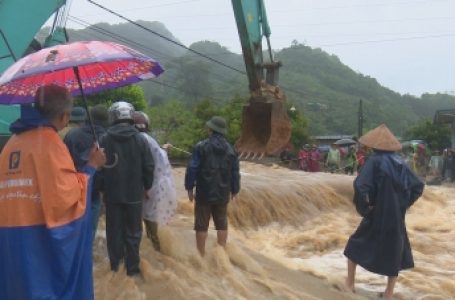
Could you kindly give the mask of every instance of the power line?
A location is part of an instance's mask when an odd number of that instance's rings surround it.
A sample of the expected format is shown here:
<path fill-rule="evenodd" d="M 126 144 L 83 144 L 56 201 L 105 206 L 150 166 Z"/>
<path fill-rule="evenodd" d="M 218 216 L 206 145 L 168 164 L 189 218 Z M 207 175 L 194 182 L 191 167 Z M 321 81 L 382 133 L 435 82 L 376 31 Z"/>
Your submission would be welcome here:
<path fill-rule="evenodd" d="M 350 5 L 337 5 L 333 6 L 315 7 L 309 7 L 302 9 L 292 10 L 293 13 L 298 13 L 303 11 L 314 10 L 325 10 L 342 9 L 359 7 L 363 7 L 367 8 L 371 7 L 392 6 L 396 6 L 412 4 L 434 4 L 437 0 L 419 0 L 415 1 L 396 1 L 376 3 L 366 3 Z M 289 13 L 289 10 L 275 10 L 274 13 Z M 447 2 L 447 0 L 439 0 L 441 2 Z"/>
<path fill-rule="evenodd" d="M 395 19 L 373 20 L 365 20 L 345 21 L 341 21 L 314 23 L 305 23 L 279 24 L 275 24 L 274 27 L 285 27 L 308 26 L 313 26 L 334 25 L 347 25 L 364 24 L 387 23 L 394 23 L 399 22 L 401 23 L 407 21 L 422 21 L 437 20 L 435 21 L 442 20 L 454 20 L 455 17 L 451 16 L 449 17 L 443 16 L 445 17 L 439 17 L 417 18 L 403 18 Z M 226 28 L 228 27 L 223 27 Z"/>
<path fill-rule="evenodd" d="M 388 2 L 374 3 L 347 5 L 324 6 L 318 7 L 306 7 L 302 9 L 284 10 L 270 10 L 271 13 L 275 13 L 284 14 L 286 13 L 291 14 L 304 12 L 314 10 L 325 10 L 340 9 L 360 7 L 365 7 L 396 6 L 412 4 L 433 4 L 437 1 L 442 2 L 447 2 L 448 0 L 415 0 L 413 1 L 392 1 Z M 122 11 L 135 11 L 142 10 L 150 8 L 155 8 L 176 5 L 188 3 L 202 1 L 200 0 L 182 0 L 182 1 L 166 3 L 158 5 L 151 5 L 139 7 L 130 8 L 122 9 Z M 203 14 L 181 15 L 172 15 L 173 18 L 184 18 L 207 17 L 215 17 L 232 15 L 229 13 L 217 13 L 215 14 Z M 100 13 L 92 14 L 79 15 L 79 17 L 83 17 L 100 15 Z"/>
<path fill-rule="evenodd" d="M 246 76 L 246 72 L 240 70 L 215 59 L 204 54 L 198 51 L 194 50 L 163 35 L 127 18 L 101 5 L 91 0 L 87 0 L 91 3 L 117 16 L 122 19 L 143 29 L 148 32 L 158 36 L 163 39 L 168 41 L 176 45 L 196 54 L 207 59 L 212 62 L 220 65 L 234 71 Z M 294 93 L 298 93 L 303 95 L 305 93 L 295 90 L 294 89 Z M 285 90 L 290 88 L 286 88 L 282 85 L 281 85 Z"/>
<path fill-rule="evenodd" d="M 84 21 L 73 16 L 69 16 L 69 20 L 86 28 L 105 36 L 108 36 L 114 39 L 136 47 L 140 49 L 149 51 L 157 54 L 161 56 L 168 56 L 165 53 L 155 49 L 146 46 L 142 44 L 117 34 L 98 26 L 90 24 L 90 23 Z M 76 31 L 75 32 L 80 35 L 81 34 Z"/>
<path fill-rule="evenodd" d="M 179 67 L 178 63 L 171 61 L 176 57 L 172 57 L 165 53 L 145 45 L 132 40 L 96 25 L 91 24 L 83 20 L 73 16 L 70 16 L 70 21 L 74 22 L 87 28 L 93 31 L 109 36 L 114 39 L 130 45 L 134 45 L 134 47 L 147 51 L 154 53 L 156 53 L 160 56 L 169 59 L 165 62 L 175 66 Z M 222 75 L 211 70 L 205 70 L 209 73 L 216 76 L 215 80 L 225 83 L 226 77 L 222 76 Z"/>
<path fill-rule="evenodd" d="M 85 26 L 89 25 L 91 27 L 86 27 L 95 31 L 100 30 L 104 32 L 108 35 L 115 39 L 119 40 L 120 39 L 127 42 L 128 43 L 133 44 L 140 48 L 149 50 L 153 50 L 151 48 L 134 41 L 128 39 L 117 34 L 110 32 L 107 30 L 103 28 L 93 25 L 78 18 L 73 16 L 70 16 L 70 20 L 80 25 L 84 25 Z M 291 89 L 282 85 L 281 86 L 281 87 L 292 92 L 303 95 L 309 95 L 305 93 L 304 92 Z M 219 77 L 223 77 L 219 74 L 214 72 L 211 73 L 218 76 Z M 239 71 L 242 75 L 246 76 L 246 74 L 247 73 Z M 178 65 L 176 63 L 169 61 L 169 63 L 176 65 Z M 197 52 L 192 51 L 197 55 L 199 55 L 198 52 Z M 222 66 L 226 67 L 227 65 L 223 63 Z M 153 51 L 160 53 L 160 51 L 154 50 Z M 226 84 L 228 84 L 227 83 L 218 79 L 220 81 Z M 228 66 L 231 70 L 233 67 Z M 212 71 L 206 70 L 210 73 Z"/>
<path fill-rule="evenodd" d="M 202 0 L 185 0 L 183 1 L 173 2 L 156 5 L 152 5 L 139 7 L 129 8 L 123 9 L 121 10 L 125 12 L 128 11 L 134 11 L 147 9 L 151 8 L 155 8 L 171 6 L 188 3 L 197 2 Z M 84 17 L 101 15 L 101 13 L 95 13 L 91 14 L 80 15 L 77 17 Z"/>
<path fill-rule="evenodd" d="M 394 19 L 372 20 L 364 20 L 342 21 L 321 22 L 313 23 L 301 23 L 295 22 L 284 24 L 274 24 L 273 26 L 274 28 L 281 27 L 291 27 L 293 28 L 298 27 L 315 26 L 340 25 L 370 24 L 393 23 L 413 22 L 430 21 L 451 21 L 455 20 L 455 17 L 452 16 L 450 17 L 445 16 L 443 17 L 414 18 L 400 18 Z M 179 29 L 180 32 L 185 31 L 185 32 L 202 31 L 206 29 L 205 27 L 187 27 Z M 230 26 L 216 26 L 218 27 L 211 26 L 210 29 L 220 31 L 232 31 L 234 27 Z M 187 17 L 191 17 L 190 15 Z"/>
<path fill-rule="evenodd" d="M 184 94 L 185 94 L 189 93 L 187 92 L 182 89 L 175 86 L 154 80 L 150 80 L 149 82 L 163 86 L 179 91 Z M 224 101 L 220 99 L 212 96 L 202 95 L 195 93 L 198 95 L 196 96 L 205 97 L 211 99 L 216 100 L 220 102 L 222 102 Z"/>
<path fill-rule="evenodd" d="M 109 31 L 105 29 L 95 25 L 93 25 L 83 20 L 73 16 L 70 16 L 70 20 L 80 25 L 86 26 L 90 29 L 98 32 L 103 31 L 101 32 L 115 39 L 128 43 L 136 45 L 136 47 L 154 52 L 160 53 L 165 56 L 162 52 L 153 49 L 137 42 L 133 41 L 118 34 Z M 220 82 L 225 85 L 230 86 L 225 76 L 223 76 L 211 70 L 206 71 L 216 76 L 214 79 Z M 171 61 L 167 62 L 179 67 L 177 63 Z M 241 74 L 246 75 L 244 72 Z M 229 80 L 233 80 L 230 77 Z M 213 96 L 211 97 L 216 99 Z"/>
<path fill-rule="evenodd" d="M 158 53 L 166 57 L 166 55 L 162 52 L 146 46 L 142 44 L 129 39 L 125 37 L 95 25 L 93 25 L 78 18 L 70 15 L 69 20 L 83 26 L 99 34 L 110 37 L 118 41 L 128 44 L 133 45 L 137 48 L 143 50 Z M 310 97 L 314 99 L 321 100 L 321 99 L 313 96 L 305 92 L 287 87 L 283 85 L 279 85 L 286 91 L 287 91 L 304 96 Z M 160 81 L 154 80 L 150 80 L 149 82 L 177 90 L 183 94 L 186 94 L 187 92 L 180 88 Z M 213 96 L 203 95 L 198 96 L 210 98 L 222 102 L 222 100 Z M 229 85 L 227 82 L 218 78 L 214 78 L 225 85 Z M 178 64 L 172 61 L 168 60 L 167 63 L 178 67 Z M 217 76 L 222 77 L 221 75 L 217 73 L 212 71 L 207 71 Z M 75 30 L 75 34 L 81 36 L 83 35 Z M 171 81 L 176 79 L 169 78 Z M 167 56 L 169 58 L 174 59 L 171 57 Z"/>
<path fill-rule="evenodd" d="M 442 37 L 455 36 L 455 33 L 448 33 L 446 34 L 441 34 L 429 35 L 419 36 L 407 37 L 390 39 L 372 40 L 360 41 L 346 42 L 327 44 L 323 44 L 316 46 L 319 47 L 340 46 L 348 45 L 365 44 L 375 43 L 390 42 L 408 40 L 416 40 L 423 39 L 438 38 Z"/>
<path fill-rule="evenodd" d="M 135 25 L 139 27 L 148 32 L 158 36 L 169 42 L 170 42 L 191 52 L 198 54 L 198 55 L 207 59 L 213 62 L 223 66 L 227 68 L 242 74 L 247 74 L 243 71 L 228 65 L 222 62 L 204 54 L 200 52 L 190 48 L 163 35 L 140 24 L 119 14 L 91 0 L 87 0 L 91 3 L 101 8 L 102 9 L 107 11 L 116 16 L 129 22 L 130 23 Z"/>
<path fill-rule="evenodd" d="M 155 8 L 162 7 L 171 6 L 188 3 L 197 2 L 202 0 L 185 0 L 183 1 L 173 2 L 156 5 L 140 7 L 125 9 L 122 11 L 130 11 L 141 10 L 151 8 Z"/>
<path fill-rule="evenodd" d="M 91 26 L 86 28 L 88 28 L 96 32 L 96 33 L 111 37 L 111 38 L 121 41 L 125 43 L 135 44 L 136 48 L 141 48 L 152 52 L 157 50 L 152 49 L 134 41 L 128 39 L 104 29 L 93 25 L 89 25 Z M 182 89 L 172 85 L 162 82 L 155 80 L 150 80 L 150 82 L 174 89 L 180 92 L 184 95 L 188 93 Z M 218 98 L 207 95 L 197 94 L 197 96 L 209 98 L 223 102 Z M 77 23 L 80 25 L 84 25 L 83 22 L 78 22 L 75 18 L 70 16 L 69 20 Z M 167 62 L 171 64 L 177 65 L 179 64 L 169 61 Z M 222 83 L 229 85 L 225 81 L 218 79 Z M 75 32 L 78 36 L 83 36 L 81 33 Z M 214 73 L 215 76 L 220 74 Z"/>

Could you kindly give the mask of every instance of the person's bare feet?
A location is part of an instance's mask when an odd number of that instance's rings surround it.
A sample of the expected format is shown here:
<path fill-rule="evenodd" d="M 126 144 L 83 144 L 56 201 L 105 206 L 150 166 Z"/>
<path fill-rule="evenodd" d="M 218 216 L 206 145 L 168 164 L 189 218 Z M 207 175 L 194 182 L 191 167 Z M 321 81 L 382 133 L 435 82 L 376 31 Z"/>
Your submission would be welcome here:
<path fill-rule="evenodd" d="M 353 292 L 354 294 L 355 292 L 354 282 L 350 280 L 348 279 L 350 278 L 346 278 L 345 283 L 345 284 L 349 291 Z"/>
<path fill-rule="evenodd" d="M 386 294 L 386 292 L 380 292 L 378 296 L 378 299 L 385 300 L 391 300 L 395 299 L 393 297 L 393 292 L 391 295 L 390 293 Z"/>
<path fill-rule="evenodd" d="M 395 299 L 393 297 L 393 293 L 384 292 L 382 295 L 382 299 L 387 300 L 391 300 Z"/>

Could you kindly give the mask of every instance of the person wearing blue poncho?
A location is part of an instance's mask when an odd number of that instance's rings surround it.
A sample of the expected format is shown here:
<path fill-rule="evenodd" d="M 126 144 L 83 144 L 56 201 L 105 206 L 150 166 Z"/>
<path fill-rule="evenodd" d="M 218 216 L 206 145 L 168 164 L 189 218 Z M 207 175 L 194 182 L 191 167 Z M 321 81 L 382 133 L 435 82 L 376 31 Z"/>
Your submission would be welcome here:
<path fill-rule="evenodd" d="M 367 159 L 359 175 L 354 182 L 354 203 L 358 212 L 363 218 L 355 233 L 350 237 L 345 249 L 344 253 L 348 260 L 348 276 L 345 284 L 354 292 L 354 287 L 356 266 L 360 265 L 367 270 L 378 274 L 388 276 L 387 286 L 382 296 L 385 299 L 392 299 L 394 287 L 397 279 L 398 273 L 402 270 L 414 267 L 414 263 L 405 223 L 405 216 L 407 209 L 423 194 L 424 184 L 409 168 L 395 151 L 401 150 L 401 144 L 384 124 L 368 133 L 359 139 L 360 143 L 374 150 L 374 154 Z"/>

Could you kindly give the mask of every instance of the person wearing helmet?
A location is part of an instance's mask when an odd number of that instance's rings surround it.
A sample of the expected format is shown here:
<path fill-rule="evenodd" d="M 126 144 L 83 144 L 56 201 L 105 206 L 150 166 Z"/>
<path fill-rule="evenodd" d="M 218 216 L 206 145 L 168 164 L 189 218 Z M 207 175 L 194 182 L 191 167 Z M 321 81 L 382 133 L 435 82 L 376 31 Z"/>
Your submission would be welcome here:
<path fill-rule="evenodd" d="M 106 135 L 101 140 L 101 144 L 105 149 L 108 162 L 103 171 L 103 186 L 106 208 L 106 235 L 108 252 L 112 271 L 118 271 L 120 263 L 124 259 L 126 266 L 126 271 L 128 276 L 140 275 L 139 261 L 139 249 L 142 233 L 142 203 L 145 192 L 152 187 L 153 182 L 154 162 L 147 143 L 133 124 L 134 107 L 129 103 L 122 101 L 113 103 L 109 110 L 109 118 L 112 125 L 107 131 Z"/>
<path fill-rule="evenodd" d="M 167 224 L 175 213 L 177 205 L 177 198 L 174 180 L 172 173 L 172 169 L 167 156 L 167 152 L 161 148 L 157 142 L 148 134 L 150 125 L 149 117 L 143 112 L 134 112 L 134 119 L 135 125 L 147 142 L 150 150 L 152 154 L 155 166 L 154 175 L 154 179 L 152 187 L 147 191 L 148 197 L 144 199 L 143 206 L 143 218 L 147 236 L 151 241 L 155 250 L 160 251 L 160 244 L 157 232 L 158 228 L 158 224 Z"/>

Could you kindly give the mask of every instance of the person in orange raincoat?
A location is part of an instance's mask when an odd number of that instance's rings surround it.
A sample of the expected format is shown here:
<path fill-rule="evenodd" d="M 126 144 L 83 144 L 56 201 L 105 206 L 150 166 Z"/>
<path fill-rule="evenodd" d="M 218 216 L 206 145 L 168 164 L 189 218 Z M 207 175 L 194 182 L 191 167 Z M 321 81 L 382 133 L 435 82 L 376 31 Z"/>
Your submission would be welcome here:
<path fill-rule="evenodd" d="M 67 125 L 72 107 L 72 98 L 65 88 L 54 85 L 39 87 L 36 94 L 34 106 L 23 106 L 21 118 L 11 125 L 10 129 L 14 134 L 5 146 L 0 157 L 0 299 L 93 299 L 92 259 L 91 248 L 91 231 L 90 198 L 91 179 L 96 170 L 106 162 L 103 150 L 92 147 L 87 164 L 78 174 L 67 148 L 56 132 Z"/>

